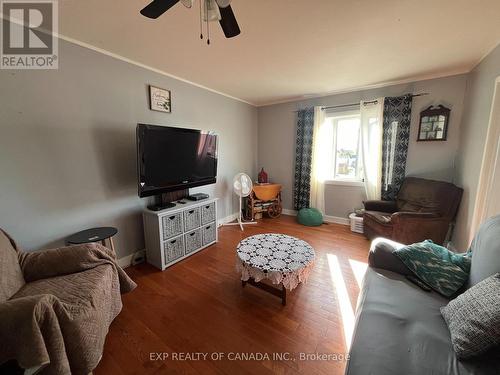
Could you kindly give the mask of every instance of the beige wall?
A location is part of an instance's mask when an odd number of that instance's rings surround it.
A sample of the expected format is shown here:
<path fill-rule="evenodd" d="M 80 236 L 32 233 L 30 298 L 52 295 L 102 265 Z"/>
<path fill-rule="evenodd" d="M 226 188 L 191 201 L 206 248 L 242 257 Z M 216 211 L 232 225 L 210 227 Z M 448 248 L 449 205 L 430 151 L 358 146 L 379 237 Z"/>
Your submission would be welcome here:
<path fill-rule="evenodd" d="M 466 74 L 443 78 L 335 95 L 313 99 L 267 106 L 259 108 L 258 159 L 258 168 L 263 167 L 269 172 L 271 180 L 284 184 L 283 192 L 284 208 L 293 209 L 292 197 L 295 144 L 296 114 L 294 110 L 313 105 L 331 105 L 351 103 L 383 96 L 396 96 L 408 93 L 427 92 L 431 95 L 413 98 L 410 142 L 406 172 L 410 175 L 449 181 L 454 181 L 454 165 L 458 147 L 464 95 L 467 78 Z M 448 133 L 448 140 L 444 142 L 416 142 L 418 127 L 419 112 L 431 105 L 442 104 L 452 109 Z M 365 190 L 361 187 L 350 187 L 334 185 L 328 185 L 325 190 L 326 214 L 338 217 L 346 217 L 353 208 L 362 206 Z"/>
<path fill-rule="evenodd" d="M 52 71 L 0 71 L 0 226 L 13 235 L 20 245 L 28 250 L 61 245 L 64 238 L 74 232 L 90 227 L 107 225 L 117 227 L 119 232 L 115 239 L 115 246 L 120 257 L 144 248 L 142 221 L 142 210 L 147 201 L 137 197 L 135 128 L 138 122 L 212 130 L 219 134 L 219 160 L 217 184 L 196 188 L 220 199 L 218 206 L 220 219 L 237 212 L 237 201 L 232 191 L 232 177 L 240 171 L 255 175 L 256 153 L 257 111 L 255 107 L 110 57 L 94 51 L 61 41 L 59 69 Z M 172 114 L 150 111 L 148 107 L 148 84 L 170 89 L 172 93 Z"/>
<path fill-rule="evenodd" d="M 469 244 L 469 231 L 472 218 L 481 166 L 494 90 L 494 84 L 496 77 L 500 76 L 500 45 L 494 50 L 477 65 L 469 75 L 464 106 L 464 114 L 461 127 L 460 150 L 457 162 L 457 182 L 464 187 L 464 194 L 455 229 L 453 242 L 458 249 L 465 250 Z"/>

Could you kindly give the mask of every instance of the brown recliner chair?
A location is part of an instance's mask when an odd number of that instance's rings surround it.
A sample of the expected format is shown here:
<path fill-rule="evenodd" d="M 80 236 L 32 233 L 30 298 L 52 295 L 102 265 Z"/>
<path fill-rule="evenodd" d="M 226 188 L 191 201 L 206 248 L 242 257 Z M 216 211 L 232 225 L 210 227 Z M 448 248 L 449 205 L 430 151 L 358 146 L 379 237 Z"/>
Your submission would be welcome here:
<path fill-rule="evenodd" d="M 370 240 L 377 237 L 385 237 L 405 244 L 409 244 L 429 239 L 438 244 L 443 244 L 445 240 L 451 223 L 455 217 L 462 197 L 463 189 L 450 183 L 413 177 L 406 177 L 403 183 L 395 201 L 365 201 L 364 226 L 365 236 Z"/>

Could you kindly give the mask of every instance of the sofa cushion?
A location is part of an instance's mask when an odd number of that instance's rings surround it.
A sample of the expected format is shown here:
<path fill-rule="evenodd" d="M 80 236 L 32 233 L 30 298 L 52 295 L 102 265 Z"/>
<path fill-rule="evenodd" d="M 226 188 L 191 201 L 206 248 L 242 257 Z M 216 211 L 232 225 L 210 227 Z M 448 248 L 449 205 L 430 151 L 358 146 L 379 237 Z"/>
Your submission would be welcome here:
<path fill-rule="evenodd" d="M 394 250 L 394 254 L 423 282 L 437 292 L 447 297 L 454 295 L 468 280 L 471 262 L 470 257 L 466 254 L 456 254 L 441 246 L 434 244 L 430 239 L 422 242 L 416 243 Z"/>
<path fill-rule="evenodd" d="M 500 357 L 496 356 L 475 359 L 470 361 L 459 361 L 453 349 L 448 328 L 440 313 L 440 308 L 446 305 L 448 300 L 434 292 L 425 292 L 407 280 L 404 276 L 391 272 L 372 268 L 368 268 L 358 302 L 355 327 L 346 374 L 351 375 L 382 374 L 386 375 L 439 374 L 459 375 L 470 374 L 497 374 L 500 367 Z"/>
<path fill-rule="evenodd" d="M 468 286 L 470 287 L 478 283 L 492 275 L 500 272 L 500 215 L 487 220 L 482 224 L 471 245 L 470 250 L 472 253 L 472 261 Z"/>
<path fill-rule="evenodd" d="M 3 302 L 7 300 L 19 290 L 25 283 L 18 259 L 18 253 L 12 240 L 0 228 L 0 302 Z"/>
<path fill-rule="evenodd" d="M 472 287 L 452 301 L 446 306 L 441 308 L 441 312 L 449 328 L 454 349 L 459 358 L 468 358 L 476 356 L 485 352 L 491 348 L 500 344 L 500 274 L 496 274 L 486 279 Z"/>

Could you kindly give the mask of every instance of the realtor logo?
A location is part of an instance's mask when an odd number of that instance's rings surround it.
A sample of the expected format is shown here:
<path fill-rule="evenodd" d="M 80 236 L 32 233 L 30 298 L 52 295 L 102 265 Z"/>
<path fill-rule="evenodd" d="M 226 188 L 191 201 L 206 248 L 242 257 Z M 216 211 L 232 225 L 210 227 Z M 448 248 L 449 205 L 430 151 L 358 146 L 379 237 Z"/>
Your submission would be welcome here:
<path fill-rule="evenodd" d="M 2 29 L 0 64 L 0 69 L 58 69 L 58 39 L 54 36 L 58 31 L 57 1 L 41 0 L 22 1 L 18 0 L 1 0 L 1 13 Z"/>

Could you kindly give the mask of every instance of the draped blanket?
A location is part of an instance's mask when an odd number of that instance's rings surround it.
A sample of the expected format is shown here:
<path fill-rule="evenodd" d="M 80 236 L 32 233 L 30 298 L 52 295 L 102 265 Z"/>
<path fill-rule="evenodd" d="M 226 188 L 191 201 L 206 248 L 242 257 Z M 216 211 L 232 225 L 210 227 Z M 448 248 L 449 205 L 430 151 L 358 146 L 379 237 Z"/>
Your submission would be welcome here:
<path fill-rule="evenodd" d="M 0 303 L 0 363 L 15 359 L 24 369 L 42 367 L 41 374 L 88 374 L 96 367 L 102 355 L 104 341 L 110 324 L 122 309 L 121 294 L 132 290 L 137 286 L 117 264 L 112 251 L 98 244 L 87 244 L 31 253 L 19 252 L 19 261 L 26 283 L 7 301 Z"/>
<path fill-rule="evenodd" d="M 471 262 L 470 253 L 462 254 L 456 254 L 443 247 L 436 244 L 429 240 L 413 244 L 394 250 L 394 254 L 423 282 L 431 288 L 444 296 L 449 298 L 460 290 L 468 279 L 470 270 Z"/>

